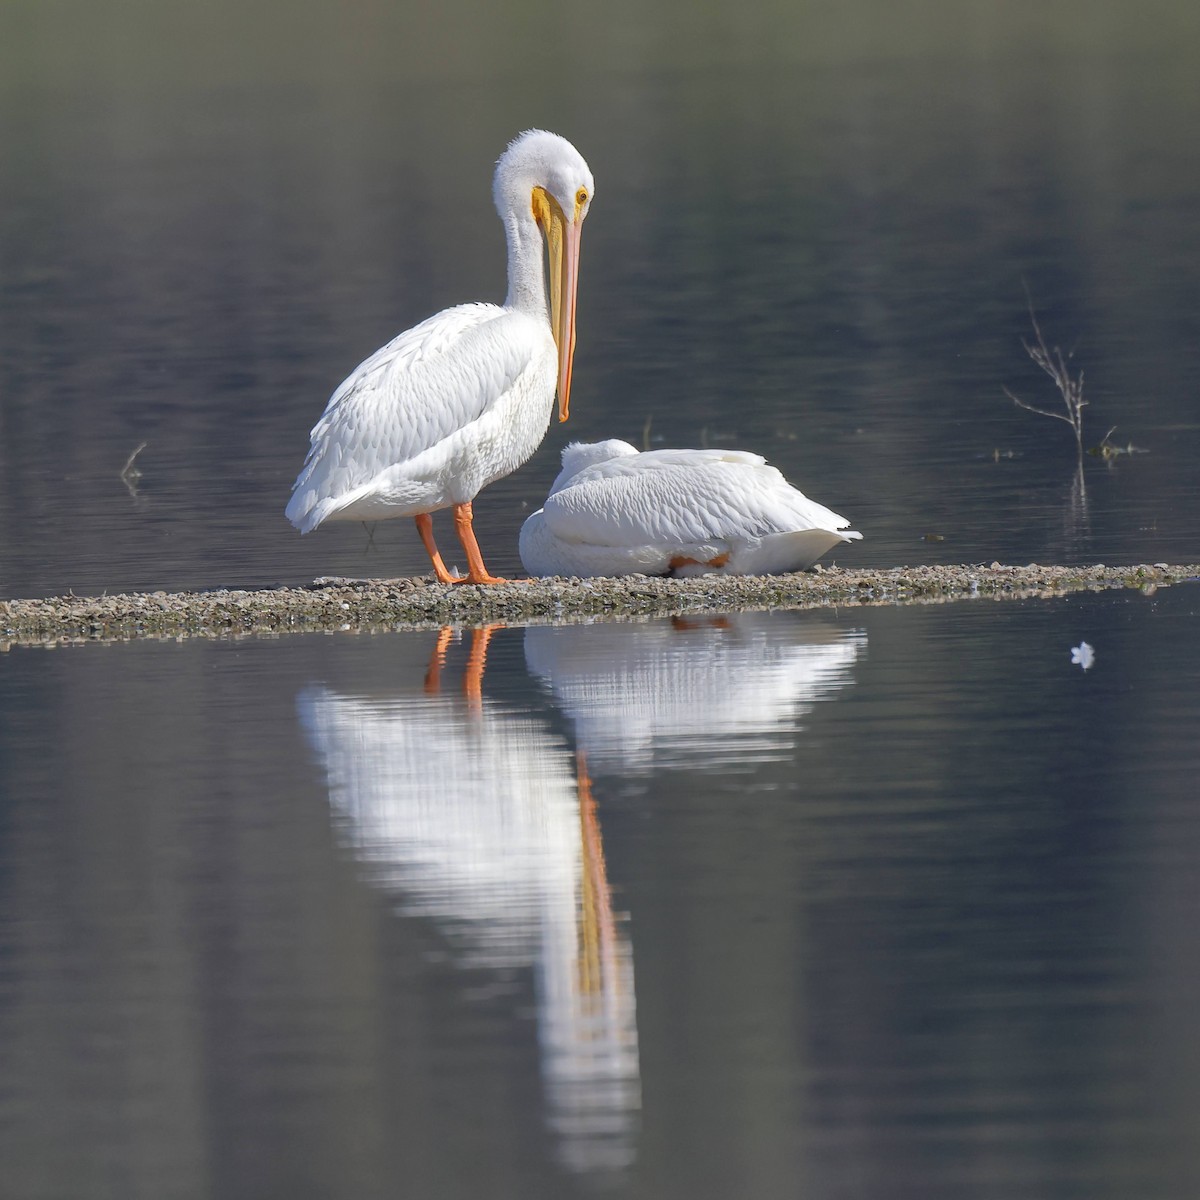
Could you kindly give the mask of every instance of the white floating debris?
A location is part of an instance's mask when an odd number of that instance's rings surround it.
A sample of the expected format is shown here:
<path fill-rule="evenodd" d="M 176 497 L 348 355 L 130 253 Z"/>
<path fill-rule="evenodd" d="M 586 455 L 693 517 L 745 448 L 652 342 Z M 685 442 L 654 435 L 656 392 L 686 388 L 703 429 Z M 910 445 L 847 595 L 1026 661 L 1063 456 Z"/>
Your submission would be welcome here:
<path fill-rule="evenodd" d="M 1071 662 L 1081 666 L 1085 672 L 1094 664 L 1095 658 L 1094 648 L 1085 641 L 1081 641 L 1080 645 L 1071 649 Z"/>

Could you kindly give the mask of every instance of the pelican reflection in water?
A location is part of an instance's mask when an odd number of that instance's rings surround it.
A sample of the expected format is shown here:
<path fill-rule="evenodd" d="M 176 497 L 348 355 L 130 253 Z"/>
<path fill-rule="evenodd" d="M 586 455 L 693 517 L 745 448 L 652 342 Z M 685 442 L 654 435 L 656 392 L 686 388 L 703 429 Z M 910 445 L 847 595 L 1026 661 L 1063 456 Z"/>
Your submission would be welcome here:
<path fill-rule="evenodd" d="M 379 885 L 395 896 L 399 912 L 433 919 L 451 943 L 462 966 L 502 970 L 534 968 L 539 1040 L 547 1113 L 564 1164 L 577 1171 L 619 1170 L 633 1161 L 640 1092 L 632 954 L 627 933 L 613 915 L 599 826 L 585 766 L 564 742 L 540 721 L 481 696 L 480 680 L 491 630 L 475 631 L 461 695 L 442 678 L 452 633 L 445 629 L 438 638 L 426 677 L 426 694 L 359 697 L 314 685 L 297 699 L 301 720 L 325 768 L 336 826 Z"/>
<path fill-rule="evenodd" d="M 783 757 L 790 751 L 799 715 L 852 682 L 851 668 L 866 648 L 866 630 L 839 628 L 804 612 L 735 613 L 722 617 L 627 624 L 601 623 L 584 626 L 531 626 L 525 630 L 525 657 L 530 672 L 542 681 L 574 725 L 577 741 L 595 772 L 698 767 Z"/>

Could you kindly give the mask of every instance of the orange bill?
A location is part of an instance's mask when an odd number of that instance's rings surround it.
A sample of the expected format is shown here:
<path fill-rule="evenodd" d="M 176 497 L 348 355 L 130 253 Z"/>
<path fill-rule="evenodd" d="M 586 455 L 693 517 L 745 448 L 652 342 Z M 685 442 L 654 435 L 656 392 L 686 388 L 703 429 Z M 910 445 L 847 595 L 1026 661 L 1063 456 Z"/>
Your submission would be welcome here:
<path fill-rule="evenodd" d="M 558 352 L 557 396 L 560 422 L 568 420 L 573 358 L 576 338 L 575 325 L 579 256 L 582 213 L 577 212 L 574 220 L 568 220 L 558 202 L 542 188 L 535 190 L 534 211 L 545 236 L 549 261 L 550 314 L 552 331 Z"/>

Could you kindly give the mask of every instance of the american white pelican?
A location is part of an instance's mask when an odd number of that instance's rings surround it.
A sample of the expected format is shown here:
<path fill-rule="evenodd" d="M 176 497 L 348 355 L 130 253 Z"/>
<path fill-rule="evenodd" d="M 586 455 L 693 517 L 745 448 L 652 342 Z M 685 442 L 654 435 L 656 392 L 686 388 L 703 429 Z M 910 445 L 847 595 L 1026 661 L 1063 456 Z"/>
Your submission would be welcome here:
<path fill-rule="evenodd" d="M 505 227 L 508 250 L 508 293 L 504 306 L 480 303 L 450 307 L 403 333 L 360 364 L 336 390 L 311 435 L 310 449 L 285 514 L 303 534 L 327 520 L 370 520 L 412 515 L 439 582 L 503 583 L 487 572 L 472 527 L 472 500 L 482 488 L 513 471 L 530 457 L 546 433 L 557 389 L 560 420 L 567 420 L 573 358 L 580 230 L 594 194 L 594 179 L 584 159 L 567 140 L 546 131 L 530 130 L 515 139 L 496 163 L 494 201 Z M 467 557 L 468 575 L 460 578 L 448 572 L 435 544 L 430 513 L 452 506 L 456 530 Z M 549 304 L 542 261 L 542 238 L 549 253 Z"/>
<path fill-rule="evenodd" d="M 529 574 L 588 577 L 625 575 L 774 574 L 805 569 L 835 545 L 862 538 L 860 533 L 846 529 L 850 522 L 804 496 L 760 456 L 735 450 L 658 450 L 639 453 L 632 445 L 615 439 L 591 444 L 573 443 L 563 451 L 563 466 L 543 507 L 527 519 L 520 532 L 520 557 Z"/>

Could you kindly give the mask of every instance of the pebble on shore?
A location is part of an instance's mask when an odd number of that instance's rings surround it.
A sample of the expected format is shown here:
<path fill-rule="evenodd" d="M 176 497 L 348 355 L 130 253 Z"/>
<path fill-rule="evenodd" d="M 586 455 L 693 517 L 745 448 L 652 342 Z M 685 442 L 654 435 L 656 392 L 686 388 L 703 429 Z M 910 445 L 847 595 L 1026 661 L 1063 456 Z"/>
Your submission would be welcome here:
<path fill-rule="evenodd" d="M 394 628 L 584 620 L 598 616 L 641 617 L 736 610 L 928 603 L 977 598 L 1052 597 L 1082 590 L 1129 587 L 1146 591 L 1200 576 L 1198 565 L 1074 566 L 992 565 L 924 566 L 881 569 L 821 568 L 787 576 L 708 576 L 686 580 L 635 576 L 590 580 L 539 579 L 492 586 L 437 584 L 431 576 L 390 580 L 319 579 L 308 585 L 261 590 L 218 590 L 188 593 L 151 593 L 0 601 L 0 647 L 93 640 Z"/>

